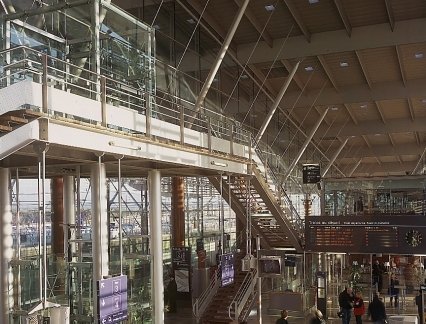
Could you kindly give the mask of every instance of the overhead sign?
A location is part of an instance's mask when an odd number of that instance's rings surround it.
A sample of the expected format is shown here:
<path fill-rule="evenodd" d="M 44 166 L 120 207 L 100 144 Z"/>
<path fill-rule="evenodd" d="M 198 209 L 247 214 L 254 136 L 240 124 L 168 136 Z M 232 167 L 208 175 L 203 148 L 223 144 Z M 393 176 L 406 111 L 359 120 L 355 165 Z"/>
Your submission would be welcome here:
<path fill-rule="evenodd" d="M 127 275 L 122 275 L 120 276 L 98 280 L 97 282 L 98 304 L 98 319 L 100 324 L 107 324 L 118 323 L 127 319 L 128 314 L 127 299 Z"/>
<path fill-rule="evenodd" d="M 319 164 L 304 164 L 303 167 L 303 183 L 306 184 L 313 184 L 317 183 L 321 181 L 320 166 Z"/>
<path fill-rule="evenodd" d="M 305 219 L 305 227 L 306 251 L 323 252 L 372 253 L 413 254 L 420 254 L 424 253 L 426 246 L 426 227 L 426 218 L 422 215 L 371 215 L 367 216 L 342 216 L 338 217 L 328 216 L 310 216 Z"/>
<path fill-rule="evenodd" d="M 191 257 L 191 247 L 172 247 L 172 261 L 174 272 L 174 274 L 177 286 L 177 291 L 180 292 L 186 293 L 190 292 L 190 279 Z"/>

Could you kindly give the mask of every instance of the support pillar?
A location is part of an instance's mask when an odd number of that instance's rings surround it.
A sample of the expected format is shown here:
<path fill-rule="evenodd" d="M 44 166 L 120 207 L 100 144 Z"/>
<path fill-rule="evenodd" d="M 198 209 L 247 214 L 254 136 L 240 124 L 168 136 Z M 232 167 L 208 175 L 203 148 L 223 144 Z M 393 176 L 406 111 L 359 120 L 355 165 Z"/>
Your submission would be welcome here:
<path fill-rule="evenodd" d="M 13 290 L 12 284 L 13 281 L 11 269 L 9 269 L 9 264 L 12 258 L 12 246 L 13 242 L 12 235 L 12 216 L 11 203 L 10 180 L 10 173 L 9 169 L 0 168 L 0 292 L 1 296 L 0 301 L 0 323 L 9 323 L 9 314 L 10 308 L 13 302 L 13 295 L 9 293 Z"/>
<path fill-rule="evenodd" d="M 172 247 L 183 247 L 185 244 L 185 222 L 184 205 L 185 201 L 184 190 L 184 177 L 172 177 L 172 195 L 171 200 L 172 208 L 171 213 L 171 217 Z"/>
<path fill-rule="evenodd" d="M 63 195 L 64 185 L 62 177 L 54 177 L 51 182 L 51 194 L 52 214 L 51 223 L 52 221 L 51 236 L 51 247 L 55 262 L 55 272 L 58 277 L 54 289 L 56 293 L 63 294 L 65 291 L 64 275 L 65 271 L 65 261 L 64 256 L 65 256 L 64 233 L 64 200 Z"/>
<path fill-rule="evenodd" d="M 160 172 L 157 170 L 151 170 L 148 174 L 149 209 L 150 230 L 151 250 L 151 293 L 152 299 L 154 324 L 160 324 L 164 323 L 164 298 L 163 271 L 162 236 L 161 211 L 161 181 Z"/>
<path fill-rule="evenodd" d="M 76 245 L 75 241 L 76 237 L 75 216 L 75 208 L 76 202 L 74 188 L 74 176 L 64 176 L 63 181 L 63 197 L 65 233 L 64 234 L 64 239 L 67 243 L 66 258 L 67 262 L 71 262 L 75 259 L 73 257 L 76 252 Z M 72 310 L 73 308 L 74 301 L 73 294 L 73 290 L 72 288 L 74 272 L 68 268 L 68 280 L 66 290 L 67 288 L 68 299 Z"/>
<path fill-rule="evenodd" d="M 107 218 L 107 199 L 106 195 L 107 191 L 106 180 L 106 171 L 105 164 L 99 162 L 99 163 L 91 166 L 90 182 L 91 184 L 91 192 L 92 236 L 93 271 L 92 281 L 93 289 L 93 314 L 96 321 L 98 317 L 97 292 L 97 281 L 108 275 L 109 271 L 108 266 L 108 232 L 109 230 Z"/>

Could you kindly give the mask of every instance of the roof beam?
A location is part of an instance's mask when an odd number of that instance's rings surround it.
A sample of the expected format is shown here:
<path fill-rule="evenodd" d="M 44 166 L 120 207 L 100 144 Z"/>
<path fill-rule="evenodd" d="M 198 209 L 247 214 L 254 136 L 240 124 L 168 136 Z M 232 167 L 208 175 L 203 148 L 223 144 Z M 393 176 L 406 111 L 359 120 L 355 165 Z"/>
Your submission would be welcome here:
<path fill-rule="evenodd" d="M 323 55 L 318 55 L 317 57 L 320 62 L 321 65 L 326 74 L 333 86 L 336 90 L 339 90 L 338 86 L 336 82 L 331 73 L 331 71 Z"/>
<path fill-rule="evenodd" d="M 398 45 L 395 46 L 395 47 L 400 71 L 402 80 L 405 86 L 406 84 L 406 78 L 404 70 L 404 68 L 402 60 L 402 56 L 399 49 Z"/>
<path fill-rule="evenodd" d="M 390 26 L 391 27 L 391 31 L 394 31 L 395 25 L 395 21 L 391 4 L 390 0 L 384 0 L 385 2 L 386 9 Z"/>
<path fill-rule="evenodd" d="M 363 63 L 360 51 L 355 51 L 355 53 L 356 55 L 361 68 L 365 79 L 370 89 L 372 88 L 372 84 L 369 77 L 365 67 Z"/>
<path fill-rule="evenodd" d="M 273 40 L 272 38 L 265 28 L 261 27 L 261 24 L 260 24 L 252 10 L 248 7 L 245 11 L 245 15 L 250 22 L 253 26 L 259 33 L 262 37 L 264 41 L 268 44 L 268 46 L 272 48 L 273 44 Z M 239 7 L 241 7 L 243 3 L 242 0 L 234 0 Z"/>
<path fill-rule="evenodd" d="M 394 46 L 401 44 L 409 44 L 426 42 L 426 33 L 417 32 L 413 34 L 413 30 L 426 30 L 426 18 L 401 21 L 398 21 L 398 28 L 392 32 L 389 28 L 388 24 L 381 24 L 364 26 L 352 28 L 352 33 L 350 39 L 347 35 L 346 31 L 342 30 L 316 33 L 314 38 L 309 42 L 300 36 L 290 37 L 287 41 L 285 51 L 281 51 L 280 46 L 284 41 L 284 39 L 275 39 L 273 49 L 265 44 L 259 44 L 255 49 L 250 59 L 250 63 L 255 63 L 272 61 L 276 58 L 280 60 L 298 58 L 326 54 L 345 52 L 366 49 Z M 238 48 L 238 55 L 241 62 L 246 62 L 253 50 L 255 43 L 241 44 Z"/>
<path fill-rule="evenodd" d="M 334 0 L 335 5 L 339 13 L 341 19 L 345 27 L 347 33 L 349 37 L 351 36 L 352 28 L 352 27 L 347 16 L 345 11 L 341 2 L 341 0 Z"/>
<path fill-rule="evenodd" d="M 357 104 L 366 102 L 392 100 L 397 99 L 420 98 L 424 98 L 424 89 L 426 89 L 426 79 L 417 79 L 415 80 L 407 80 L 407 85 L 405 86 L 399 81 L 380 83 L 373 84 L 371 90 L 366 84 L 349 86 L 341 88 L 338 91 L 331 87 L 323 89 L 321 94 L 318 98 L 318 92 L 313 90 L 311 91 L 304 91 L 302 97 L 299 91 L 295 91 L 287 92 L 282 101 L 286 107 L 292 107 L 295 103 L 295 108 L 302 107 L 310 107 L 314 101 L 316 105 L 325 106 L 335 106 L 353 103 Z"/>
<path fill-rule="evenodd" d="M 345 104 L 343 104 L 347 111 L 354 124 L 357 125 L 358 123 L 357 119 L 356 118 L 352 112 L 349 107 L 349 105 Z"/>
<path fill-rule="evenodd" d="M 385 123 L 386 125 L 386 121 L 380 106 L 379 102 L 375 101 L 374 102 L 377 108 L 379 114 L 384 125 Z"/>
<path fill-rule="evenodd" d="M 361 175 L 366 175 L 370 176 L 382 174 L 383 175 L 397 175 L 395 174 L 406 175 L 407 170 L 409 172 L 415 168 L 416 162 L 406 162 L 402 165 L 398 162 L 381 162 L 381 164 L 363 163 L 357 168 L 357 172 L 355 172 L 353 176 L 358 177 Z"/>
<path fill-rule="evenodd" d="M 391 119 L 387 120 L 386 124 L 381 124 L 376 121 L 365 121 L 357 125 L 343 124 L 344 123 L 334 124 L 332 128 L 320 127 L 316 133 L 315 138 L 322 138 L 323 136 L 332 137 L 366 136 L 369 135 L 381 134 L 396 133 L 419 132 L 426 132 L 426 118 L 417 118 L 413 121 L 404 118 L 402 119 Z"/>
<path fill-rule="evenodd" d="M 415 143 L 405 143 L 403 144 L 396 144 L 393 146 L 383 144 L 379 145 L 375 145 L 370 148 L 363 146 L 358 146 L 349 150 L 345 149 L 345 155 L 342 157 L 340 157 L 340 160 L 351 159 L 355 158 L 356 159 L 364 157 L 372 157 L 379 156 L 386 157 L 393 156 L 416 155 L 420 155 L 423 151 L 424 147 L 420 146 Z"/>
<path fill-rule="evenodd" d="M 407 99 L 408 105 L 408 106 L 410 114 L 411 120 L 414 121 L 415 119 L 414 109 L 411 98 L 409 98 Z"/>
<path fill-rule="evenodd" d="M 282 0 L 285 4 L 294 20 L 302 32 L 304 36 L 308 43 L 311 41 L 311 35 L 309 31 L 303 21 L 297 9 L 290 0 Z"/>

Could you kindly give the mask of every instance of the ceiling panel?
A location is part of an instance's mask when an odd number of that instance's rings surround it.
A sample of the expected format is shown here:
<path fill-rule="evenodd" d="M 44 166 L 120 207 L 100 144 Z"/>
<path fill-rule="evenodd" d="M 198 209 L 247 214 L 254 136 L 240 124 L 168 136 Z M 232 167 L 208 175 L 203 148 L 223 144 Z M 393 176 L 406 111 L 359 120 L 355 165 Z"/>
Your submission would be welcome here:
<path fill-rule="evenodd" d="M 381 111 L 384 116 L 386 120 L 391 119 L 399 119 L 410 118 L 410 116 L 408 104 L 406 100 L 402 99 L 400 100 L 395 100 L 379 101 L 378 103 L 381 109 Z"/>
<path fill-rule="evenodd" d="M 378 111 L 374 103 L 369 102 L 369 103 L 352 104 L 348 104 L 349 109 L 354 116 L 355 116 L 356 120 L 360 122 L 364 121 L 379 120 L 380 116 Z"/>
<path fill-rule="evenodd" d="M 343 6 L 346 12 L 352 27 L 356 27 L 376 24 L 387 23 L 388 21 L 388 17 L 386 11 L 385 2 L 382 0 L 342 0 Z"/>
<path fill-rule="evenodd" d="M 321 89 L 325 85 L 327 87 L 332 86 L 328 80 L 327 76 L 322 68 L 320 63 L 316 57 L 308 57 L 304 58 L 300 65 L 296 74 L 297 76 L 304 85 L 306 85 L 306 91 L 313 90 Z M 298 62 L 295 60 L 290 60 L 291 66 L 293 66 Z"/>
<path fill-rule="evenodd" d="M 412 108 L 413 106 L 414 115 L 417 119 L 418 118 L 426 117 L 426 90 L 425 93 L 425 98 L 414 98 L 411 100 Z"/>
<path fill-rule="evenodd" d="M 364 50 L 360 51 L 361 61 L 363 65 L 369 79 L 372 84 L 377 83 L 395 81 L 399 81 L 402 79 L 401 75 L 401 71 L 399 67 L 397 54 L 395 47 L 387 47 L 385 48 L 380 48 Z"/>
<path fill-rule="evenodd" d="M 410 132 L 408 132 L 404 133 L 390 134 L 391 137 L 395 144 L 405 144 L 412 143 L 416 142 L 416 139 L 414 133 Z"/>
<path fill-rule="evenodd" d="M 324 56 L 327 63 L 328 68 L 330 69 L 332 78 L 336 81 L 338 87 L 344 87 L 346 86 L 364 84 L 365 82 L 365 78 L 355 53 L 351 52 L 344 52 L 342 53 L 337 53 L 329 54 Z"/>
<path fill-rule="evenodd" d="M 391 0 L 391 6 L 393 14 L 395 21 L 396 21 L 421 18 L 426 16 L 426 1 L 422 0 L 411 0 L 407 1 L 395 0 Z"/>
<path fill-rule="evenodd" d="M 387 145 L 391 144 L 390 141 L 389 137 L 385 134 L 381 134 L 377 133 L 379 134 L 369 135 L 366 136 L 370 144 L 374 146 L 375 145 Z"/>
<path fill-rule="evenodd" d="M 338 30 L 344 28 L 342 21 L 339 17 L 338 12 L 332 0 L 322 0 L 314 4 L 310 4 L 308 0 L 290 0 L 296 8 L 300 14 L 307 28 L 311 33 L 313 32 L 318 33 L 333 30 Z"/>
<path fill-rule="evenodd" d="M 426 43 L 419 43 L 421 44 L 400 45 L 401 58 L 402 64 L 404 68 L 407 80 L 426 78 Z"/>
<path fill-rule="evenodd" d="M 293 19 L 283 1 L 259 0 L 249 2 L 249 7 L 255 14 L 258 20 L 262 27 L 267 23 L 267 31 L 273 39 L 290 37 L 300 35 L 302 34 L 299 28 Z M 265 9 L 265 5 L 276 4 L 274 11 L 269 12 Z M 281 44 L 278 44 L 279 47 Z"/>
<path fill-rule="evenodd" d="M 415 155 L 401 155 L 400 157 L 403 162 L 417 162 L 419 160 L 419 156 Z"/>

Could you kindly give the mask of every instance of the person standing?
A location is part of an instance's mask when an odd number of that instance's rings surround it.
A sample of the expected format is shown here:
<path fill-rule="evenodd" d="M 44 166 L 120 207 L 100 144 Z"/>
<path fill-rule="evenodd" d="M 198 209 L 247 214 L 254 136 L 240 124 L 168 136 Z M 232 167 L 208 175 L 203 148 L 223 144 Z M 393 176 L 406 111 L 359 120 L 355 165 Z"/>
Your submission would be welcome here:
<path fill-rule="evenodd" d="M 177 309 L 177 301 L 176 303 L 177 295 L 177 285 L 175 279 L 173 275 L 170 275 L 170 279 L 168 284 L 167 287 L 167 292 L 169 308 L 169 312 L 172 313 L 176 313 Z"/>
<path fill-rule="evenodd" d="M 276 324 L 288 324 L 287 317 L 288 319 L 288 311 L 284 309 L 281 312 L 281 316 L 278 320 L 277 318 Z"/>
<path fill-rule="evenodd" d="M 372 277 L 373 285 L 377 285 L 377 289 L 379 293 L 381 292 L 383 284 L 383 276 L 384 270 L 379 261 L 380 260 L 375 260 L 375 263 L 373 264 L 372 271 Z"/>
<path fill-rule="evenodd" d="M 415 298 L 415 304 L 417 305 L 419 318 L 419 323 L 423 324 L 424 323 L 424 319 L 423 302 L 423 294 L 421 289 L 420 291 L 419 289 L 418 294 Z"/>
<path fill-rule="evenodd" d="M 379 298 L 379 293 L 375 293 L 373 299 L 370 303 L 368 309 L 368 316 L 371 317 L 372 322 L 376 324 L 383 324 L 387 318 L 386 312 L 384 304 Z"/>
<path fill-rule="evenodd" d="M 362 317 L 365 313 L 365 309 L 364 302 L 362 298 L 362 295 L 360 291 L 357 291 L 355 295 L 353 309 L 356 321 L 356 324 L 362 324 Z"/>
<path fill-rule="evenodd" d="M 352 288 L 350 287 L 346 287 L 339 295 L 339 301 L 340 311 L 342 318 L 342 324 L 349 324 L 350 322 L 351 314 L 353 307 L 354 296 L 353 295 Z"/>
<path fill-rule="evenodd" d="M 394 275 L 392 275 L 391 278 L 389 290 L 390 300 L 390 304 L 392 307 L 393 298 L 394 300 L 394 307 L 398 307 L 399 295 L 399 288 L 394 287 L 399 285 L 399 281 L 397 277 Z"/>

